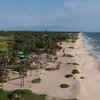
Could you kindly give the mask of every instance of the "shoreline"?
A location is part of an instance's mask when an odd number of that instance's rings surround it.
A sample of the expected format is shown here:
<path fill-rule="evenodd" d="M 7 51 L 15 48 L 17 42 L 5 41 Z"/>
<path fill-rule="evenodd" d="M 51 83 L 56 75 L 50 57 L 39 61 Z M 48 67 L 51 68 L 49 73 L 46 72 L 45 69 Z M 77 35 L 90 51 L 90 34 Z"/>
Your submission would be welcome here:
<path fill-rule="evenodd" d="M 92 52 L 93 51 L 88 48 L 89 47 L 84 46 L 86 45 L 85 42 L 85 35 L 84 37 L 83 33 L 81 33 L 82 35 L 81 36 L 83 39 L 83 47 L 85 48 L 88 53 L 89 51 L 89 55 L 95 58 L 96 61 L 98 60 L 98 57 L 94 54 L 96 53 Z M 97 63 L 97 62 L 96 62 L 96 63 Z"/>
<path fill-rule="evenodd" d="M 80 91 L 78 95 L 77 96 L 78 99 L 81 100 L 100 100 L 97 98 L 100 98 L 99 94 L 100 88 L 99 83 L 96 81 L 99 81 L 100 82 L 99 76 L 100 74 L 98 70 L 98 68 L 99 64 L 96 62 L 97 60 L 96 56 L 92 53 L 90 52 L 92 51 L 88 50 L 89 49 L 85 47 L 84 44 L 85 43 L 83 39 L 83 45 L 84 46 L 80 47 L 84 49 L 80 51 L 82 52 L 80 53 L 82 53 L 83 50 L 83 54 L 84 55 L 81 54 L 80 59 L 81 60 L 80 64 L 81 68 L 81 73 L 85 78 L 84 80 L 80 80 L 78 76 L 77 79 L 79 81 L 80 85 Z M 84 38 L 81 34 L 81 38 L 85 39 Z"/>

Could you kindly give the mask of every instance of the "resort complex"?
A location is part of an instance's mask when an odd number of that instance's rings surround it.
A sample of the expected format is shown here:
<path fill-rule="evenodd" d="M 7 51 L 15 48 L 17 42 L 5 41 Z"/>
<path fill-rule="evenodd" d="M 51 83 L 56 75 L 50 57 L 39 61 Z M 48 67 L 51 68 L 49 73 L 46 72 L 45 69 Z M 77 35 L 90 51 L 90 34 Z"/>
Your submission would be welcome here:
<path fill-rule="evenodd" d="M 55 32 L 48 32 L 44 31 L 46 32 L 0 32 L 0 84 L 1 88 L 0 93 L 0 100 L 9 100 L 7 99 L 16 100 L 49 100 L 51 98 L 55 98 L 67 99 L 71 99 L 76 100 L 76 94 L 78 93 L 78 89 L 76 92 L 76 89 L 72 90 L 74 88 L 78 88 L 74 86 L 77 85 L 78 87 L 77 80 L 75 80 L 76 74 L 80 73 L 77 68 L 79 65 L 76 60 L 73 53 L 74 49 L 78 47 L 75 45 L 78 40 L 79 36 L 79 33 Z"/>
<path fill-rule="evenodd" d="M 100 97 L 99 92 L 100 88 L 99 83 L 100 83 L 99 79 L 100 77 L 99 72 L 98 70 L 99 66 L 96 62 L 96 57 L 92 54 L 90 52 L 86 47 L 85 44 L 85 38 L 83 33 L 75 32 L 49 32 L 45 31 L 41 32 L 25 31 L 9 31 L 5 32 L 4 31 L 0 32 L 0 100 L 99 100 L 98 98 Z"/>

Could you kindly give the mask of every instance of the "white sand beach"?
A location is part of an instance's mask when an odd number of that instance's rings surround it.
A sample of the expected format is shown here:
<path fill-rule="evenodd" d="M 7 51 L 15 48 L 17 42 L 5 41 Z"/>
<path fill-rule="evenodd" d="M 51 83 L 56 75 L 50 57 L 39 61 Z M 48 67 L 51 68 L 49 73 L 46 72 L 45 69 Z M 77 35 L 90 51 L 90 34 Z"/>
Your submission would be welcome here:
<path fill-rule="evenodd" d="M 45 71 L 44 69 L 40 70 L 39 71 L 40 75 L 39 75 L 42 80 L 41 82 L 37 84 L 33 84 L 32 81 L 34 79 L 38 76 L 36 76 L 36 71 L 32 71 L 32 77 L 28 71 L 28 75 L 25 79 L 25 86 L 22 88 L 21 89 L 20 82 L 21 80 L 19 79 L 10 81 L 6 83 L 4 83 L 4 90 L 8 90 L 23 89 L 29 89 L 33 91 L 35 93 L 41 94 L 45 94 L 49 97 L 54 97 L 61 98 L 66 100 L 69 99 L 73 99 L 77 98 L 79 100 L 99 100 L 100 98 L 100 93 L 99 95 L 100 89 L 100 73 L 98 67 L 98 65 L 96 64 L 94 56 L 92 56 L 88 50 L 84 47 L 84 43 L 83 36 L 80 34 L 79 38 L 76 43 L 72 43 L 62 42 L 62 50 L 61 50 L 57 52 L 58 61 L 61 61 L 61 65 L 59 70 L 51 71 Z M 65 78 L 65 75 L 71 73 L 73 69 L 78 69 L 80 73 L 75 75 L 71 78 Z M 63 53 L 74 55 L 72 56 L 75 56 L 70 58 L 68 57 L 63 57 Z M 64 88 L 64 89 L 60 87 L 60 84 L 68 84 L 69 86 L 68 88 Z M 66 63 L 78 63 L 79 65 L 80 66 L 73 65 L 69 65 Z M 68 48 L 70 47 L 74 47 L 74 49 Z M 79 78 L 81 77 L 84 77 L 84 79 Z M 66 50 L 63 52 L 62 51 L 64 49 Z"/>

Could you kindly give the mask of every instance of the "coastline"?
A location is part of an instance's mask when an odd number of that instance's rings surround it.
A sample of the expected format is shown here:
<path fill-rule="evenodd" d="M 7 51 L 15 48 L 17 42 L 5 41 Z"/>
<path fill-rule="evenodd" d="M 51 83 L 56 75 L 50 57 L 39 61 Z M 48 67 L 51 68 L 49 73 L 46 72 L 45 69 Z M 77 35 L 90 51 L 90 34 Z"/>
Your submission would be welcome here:
<path fill-rule="evenodd" d="M 30 76 L 30 72 L 28 72 L 27 76 L 25 79 L 25 86 L 22 88 L 20 85 L 20 79 L 9 81 L 6 83 L 4 83 L 4 89 L 8 91 L 14 90 L 17 89 L 28 89 L 35 93 L 40 94 L 45 94 L 49 97 L 45 100 L 49 100 L 48 98 L 50 98 L 50 100 L 52 100 L 52 97 L 56 97 L 59 100 L 65 99 L 65 100 L 69 99 L 73 99 L 72 100 L 77 98 L 79 100 L 100 100 L 97 98 L 100 98 L 99 91 L 100 93 L 100 85 L 99 87 L 100 81 L 100 74 L 98 68 L 99 65 L 96 62 L 96 58 L 84 45 L 84 37 L 82 33 L 79 34 L 79 39 L 75 42 L 77 43 L 72 43 L 62 42 L 61 46 L 63 50 L 57 51 L 57 55 L 58 59 L 57 62 L 61 61 L 61 65 L 59 70 L 53 71 L 45 71 L 44 69 L 40 70 L 39 69 L 40 77 L 43 80 L 38 84 L 33 84 L 32 81 L 33 79 L 37 78 L 36 73 L 37 75 L 37 71 L 32 71 L 32 76 Z M 75 75 L 71 78 L 68 79 L 66 78 L 65 77 L 66 74 L 71 74 L 73 69 L 78 69 L 80 73 Z M 69 88 L 65 89 L 60 88 L 60 84 L 65 84 L 65 83 L 69 85 Z M 71 58 L 67 57 L 63 57 L 63 53 L 73 55 L 73 57 Z M 75 65 L 74 66 L 71 64 L 72 65 L 67 65 L 67 63 L 79 63 L 79 66 Z M 50 67 L 54 67 L 56 65 L 53 63 L 48 65 L 50 65 Z M 70 49 L 69 47 L 74 47 L 74 49 Z M 84 79 L 79 78 L 81 77 L 84 77 Z M 64 52 L 61 51 L 65 50 L 64 51 Z M 59 99 L 60 98 L 62 99 Z"/>
<path fill-rule="evenodd" d="M 80 67 L 82 68 L 79 68 L 81 72 L 81 73 L 85 78 L 84 80 L 80 80 L 80 79 L 78 76 L 77 79 L 79 81 L 80 85 L 80 91 L 78 95 L 77 96 L 78 99 L 81 100 L 99 100 L 100 96 L 99 94 L 100 90 L 100 85 L 99 87 L 100 79 L 100 74 L 98 68 L 99 64 L 95 61 L 97 60 L 96 56 L 84 46 L 85 41 L 84 43 L 84 39 L 84 38 L 81 34 L 80 36 L 80 39 L 83 39 L 83 40 L 80 40 L 80 43 L 83 42 L 82 45 L 83 46 L 79 48 L 82 49 L 78 51 L 77 49 L 77 53 L 78 52 L 80 51 L 81 53 L 79 58 L 77 59 L 80 59 Z"/>

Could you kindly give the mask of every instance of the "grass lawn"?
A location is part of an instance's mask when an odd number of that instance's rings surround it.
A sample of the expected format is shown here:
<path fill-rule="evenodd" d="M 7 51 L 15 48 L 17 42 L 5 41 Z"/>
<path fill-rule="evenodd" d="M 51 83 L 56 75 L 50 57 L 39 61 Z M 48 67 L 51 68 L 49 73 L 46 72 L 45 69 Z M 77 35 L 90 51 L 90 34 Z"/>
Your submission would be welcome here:
<path fill-rule="evenodd" d="M 0 90 L 0 100 L 9 100 L 7 96 L 9 94 L 7 92 Z"/>
<path fill-rule="evenodd" d="M 7 47 L 7 42 L 11 41 L 12 39 L 13 41 L 13 37 L 7 36 L 0 36 L 0 51 L 7 51 L 8 50 Z"/>
<path fill-rule="evenodd" d="M 7 43 L 5 42 L 0 42 L 0 51 L 7 51 Z"/>
<path fill-rule="evenodd" d="M 16 93 L 20 96 L 20 100 L 45 100 L 46 96 L 47 95 L 38 95 L 29 90 L 24 90 L 18 89 L 20 90 L 16 90 L 12 93 Z"/>
<path fill-rule="evenodd" d="M 23 90 L 19 89 L 17 90 L 16 90 L 12 92 L 11 93 L 0 90 L 0 100 L 12 100 L 12 99 L 14 96 L 14 94 L 17 94 L 19 98 L 18 100 L 45 100 L 46 96 L 47 95 L 38 95 L 29 90 Z M 14 100 L 15 100 L 15 99 L 14 98 Z M 17 99 L 16 98 L 16 100 L 17 100 Z"/>

